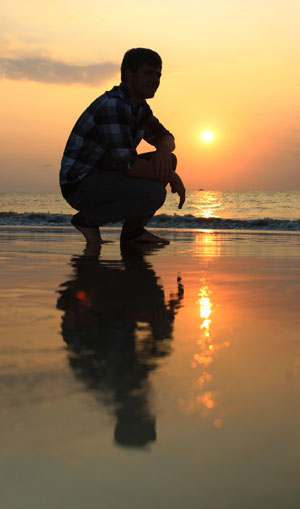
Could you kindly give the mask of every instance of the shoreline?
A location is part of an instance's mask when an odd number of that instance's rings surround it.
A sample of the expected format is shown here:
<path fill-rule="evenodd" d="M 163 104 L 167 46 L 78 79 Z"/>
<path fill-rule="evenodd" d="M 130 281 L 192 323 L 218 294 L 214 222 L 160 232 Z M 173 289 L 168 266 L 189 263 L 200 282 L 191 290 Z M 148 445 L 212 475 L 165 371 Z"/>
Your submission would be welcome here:
<path fill-rule="evenodd" d="M 300 233 L 296 232 L 233 230 L 211 230 L 148 228 L 171 242 L 160 251 L 162 257 L 181 256 L 210 258 L 217 257 L 249 257 L 259 259 L 266 258 L 297 259 L 300 255 Z M 81 255 L 85 248 L 85 242 L 83 237 L 73 226 L 14 226 L 4 227 L 0 226 L 0 252 L 12 253 L 31 252 L 31 251 L 46 255 L 51 254 L 64 255 L 77 253 Z M 120 256 L 120 227 L 107 227 L 101 229 L 101 234 L 104 240 L 111 240 L 111 243 L 102 245 L 101 250 L 101 257 L 111 256 L 115 258 Z"/>
<path fill-rule="evenodd" d="M 288 230 L 266 229 L 253 229 L 247 228 L 243 229 L 239 228 L 201 228 L 169 227 L 153 226 L 149 225 L 146 229 L 162 232 L 185 232 L 198 234 L 199 233 L 234 234 L 236 233 L 252 235 L 250 234 L 283 235 L 291 235 L 300 236 L 300 230 Z M 35 230 L 39 232 L 47 231 L 60 232 L 74 232 L 76 231 L 73 226 L 63 225 L 39 225 L 41 224 L 33 225 L 0 225 L 0 231 L 11 231 L 13 230 L 22 232 L 24 230 L 32 231 Z M 99 228 L 104 232 L 106 231 L 121 232 L 121 227 L 119 226 L 104 226 Z"/>

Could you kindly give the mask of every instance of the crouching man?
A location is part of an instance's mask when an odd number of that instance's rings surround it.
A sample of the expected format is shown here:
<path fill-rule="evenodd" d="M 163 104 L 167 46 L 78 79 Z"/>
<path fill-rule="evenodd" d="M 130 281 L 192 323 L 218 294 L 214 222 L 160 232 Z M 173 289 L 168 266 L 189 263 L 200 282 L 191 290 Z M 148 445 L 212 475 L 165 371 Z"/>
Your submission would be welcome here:
<path fill-rule="evenodd" d="M 136 48 L 126 52 L 121 65 L 121 83 L 97 98 L 82 114 L 77 121 L 70 135 L 63 155 L 60 173 L 60 184 L 62 193 L 68 204 L 79 212 L 73 216 L 71 222 L 85 237 L 87 244 L 98 245 L 103 242 L 99 227 L 108 223 L 124 221 L 121 234 L 121 242 L 169 244 L 169 242 L 145 229 L 145 225 L 163 204 L 166 196 L 166 186 L 170 183 L 171 191 L 179 195 L 179 209 L 183 206 L 185 199 L 185 188 L 176 170 L 176 158 L 173 152 L 175 148 L 174 137 L 159 121 L 153 114 L 145 99 L 153 98 L 160 83 L 162 64 L 160 56 L 150 49 Z M 143 138 L 157 150 L 138 155 L 136 149 Z"/>

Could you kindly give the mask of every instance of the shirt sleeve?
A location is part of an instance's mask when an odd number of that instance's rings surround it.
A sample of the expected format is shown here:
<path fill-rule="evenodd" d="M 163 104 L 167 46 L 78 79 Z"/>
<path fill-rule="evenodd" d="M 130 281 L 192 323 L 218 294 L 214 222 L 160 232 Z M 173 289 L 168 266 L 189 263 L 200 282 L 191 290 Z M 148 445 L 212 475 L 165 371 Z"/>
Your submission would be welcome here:
<path fill-rule="evenodd" d="M 132 115 L 132 109 L 126 102 L 119 98 L 110 98 L 99 108 L 94 117 L 95 123 L 104 151 L 100 161 L 100 166 L 122 170 L 126 172 L 130 170 L 137 158 L 137 152 L 133 141 L 131 129 Z"/>
<path fill-rule="evenodd" d="M 163 136 L 168 135 L 172 136 L 174 138 L 173 134 L 166 129 L 153 114 L 151 109 L 146 102 L 146 109 L 144 121 L 144 128 L 145 130 L 143 138 L 151 145 L 155 145 L 156 141 Z"/>

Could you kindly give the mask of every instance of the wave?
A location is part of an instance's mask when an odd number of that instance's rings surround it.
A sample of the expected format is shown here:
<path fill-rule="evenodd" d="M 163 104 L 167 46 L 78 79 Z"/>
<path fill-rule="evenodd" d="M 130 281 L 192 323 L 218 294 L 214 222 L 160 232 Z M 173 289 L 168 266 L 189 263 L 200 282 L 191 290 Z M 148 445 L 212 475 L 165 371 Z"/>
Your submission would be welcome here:
<path fill-rule="evenodd" d="M 148 224 L 153 227 L 161 228 L 204 229 L 218 229 L 261 230 L 300 231 L 300 220 L 292 220 L 268 218 L 246 219 L 228 219 L 212 217 L 208 218 L 196 217 L 191 214 L 179 215 L 175 213 L 174 215 L 164 214 L 156 214 Z M 72 215 L 68 214 L 39 213 L 33 212 L 17 213 L 15 212 L 0 212 L 0 225 L 5 226 L 70 226 L 70 222 Z M 121 223 L 115 223 L 105 226 L 117 226 Z"/>

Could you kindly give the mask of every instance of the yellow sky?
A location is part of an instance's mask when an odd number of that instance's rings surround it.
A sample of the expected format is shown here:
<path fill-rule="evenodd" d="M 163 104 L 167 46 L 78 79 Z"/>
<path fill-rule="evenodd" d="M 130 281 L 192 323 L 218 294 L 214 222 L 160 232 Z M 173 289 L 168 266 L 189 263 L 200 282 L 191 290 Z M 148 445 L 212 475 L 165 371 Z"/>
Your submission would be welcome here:
<path fill-rule="evenodd" d="M 1 143 L 0 177 L 2 191 L 57 191 L 59 164 L 66 140 L 77 117 L 93 99 L 119 82 L 119 65 L 125 51 L 133 46 L 149 47 L 159 52 L 163 60 L 163 75 L 160 88 L 149 104 L 162 123 L 176 136 L 178 170 L 189 189 L 299 189 L 300 136 L 300 2 L 296 0 L 213 0 L 209 2 L 168 0 L 164 2 L 153 0 L 150 4 L 135 0 L 113 0 L 106 2 L 99 0 L 50 0 L 2 0 L 0 11 L 0 61 L 2 122 L 0 127 Z M 202 141 L 201 134 L 206 128 L 214 132 L 214 138 L 209 144 Z"/>

